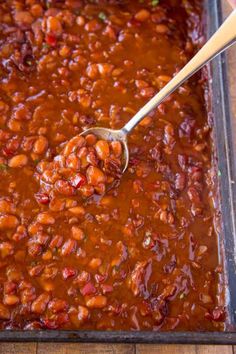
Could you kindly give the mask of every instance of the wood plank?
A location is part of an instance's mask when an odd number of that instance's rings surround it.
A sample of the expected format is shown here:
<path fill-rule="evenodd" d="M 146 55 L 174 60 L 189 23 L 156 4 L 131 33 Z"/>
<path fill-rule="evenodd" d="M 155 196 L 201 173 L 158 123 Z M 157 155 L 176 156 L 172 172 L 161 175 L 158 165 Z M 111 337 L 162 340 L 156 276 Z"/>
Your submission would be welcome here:
<path fill-rule="evenodd" d="M 0 354 L 36 354 L 37 350 L 37 343 L 7 343 L 3 342 L 5 343 L 0 343 Z"/>
<path fill-rule="evenodd" d="M 231 346 L 226 346 L 228 345 L 223 346 L 219 345 L 212 346 L 202 345 L 197 345 L 196 348 L 196 354 L 233 354 L 233 347 Z"/>
<path fill-rule="evenodd" d="M 196 354 L 196 346 L 194 345 L 153 345 L 137 344 L 136 347 L 136 354 Z"/>
<path fill-rule="evenodd" d="M 135 354 L 135 345 L 131 344 L 99 344 L 69 343 L 38 343 L 37 354 Z"/>
<path fill-rule="evenodd" d="M 136 354 L 181 354 L 234 354 L 232 346 L 221 346 L 193 345 L 136 345 Z"/>

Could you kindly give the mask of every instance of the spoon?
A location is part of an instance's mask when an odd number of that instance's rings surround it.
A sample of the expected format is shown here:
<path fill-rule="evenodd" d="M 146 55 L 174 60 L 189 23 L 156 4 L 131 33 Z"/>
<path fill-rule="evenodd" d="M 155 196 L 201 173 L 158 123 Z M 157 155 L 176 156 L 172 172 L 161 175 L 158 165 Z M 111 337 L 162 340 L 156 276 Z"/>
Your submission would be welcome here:
<path fill-rule="evenodd" d="M 92 133 L 103 140 L 114 141 L 120 141 L 123 145 L 123 172 L 126 170 L 129 162 L 129 152 L 127 140 L 128 135 L 142 119 L 146 116 L 166 98 L 172 93 L 189 78 L 206 64 L 219 54 L 236 42 L 236 8 L 222 25 L 193 58 L 175 75 L 171 81 L 148 102 L 133 116 L 129 122 L 125 124 L 123 128 L 116 130 L 99 127 L 90 128 L 81 133 L 82 137 Z"/>

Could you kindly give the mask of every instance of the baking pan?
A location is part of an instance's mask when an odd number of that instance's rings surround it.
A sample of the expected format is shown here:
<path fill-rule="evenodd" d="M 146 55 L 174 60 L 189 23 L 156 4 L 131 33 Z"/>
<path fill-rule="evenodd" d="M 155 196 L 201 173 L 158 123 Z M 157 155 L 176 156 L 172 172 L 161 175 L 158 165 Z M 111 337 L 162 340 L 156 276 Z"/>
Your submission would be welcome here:
<path fill-rule="evenodd" d="M 216 160 L 219 179 L 219 199 L 221 215 L 220 217 L 222 226 L 219 233 L 219 246 L 222 251 L 226 288 L 226 302 L 228 313 L 228 323 L 224 332 L 160 332 L 148 331 L 144 332 L 140 331 L 78 331 L 70 330 L 66 331 L 54 330 L 43 330 L 29 331 L 7 330 L 0 331 L 0 341 L 28 342 L 32 341 L 75 342 L 104 342 L 149 343 L 212 344 L 236 344 L 236 234 L 235 230 L 236 218 L 236 185 L 234 182 L 236 179 L 233 145 L 232 126 L 232 118 L 230 114 L 229 99 L 228 101 L 229 93 L 226 71 L 225 55 L 223 54 L 213 61 L 210 68 L 211 76 L 210 87 L 213 125 L 213 142 L 216 153 Z M 221 0 L 205 0 L 206 21 L 208 37 L 215 32 L 222 20 Z"/>

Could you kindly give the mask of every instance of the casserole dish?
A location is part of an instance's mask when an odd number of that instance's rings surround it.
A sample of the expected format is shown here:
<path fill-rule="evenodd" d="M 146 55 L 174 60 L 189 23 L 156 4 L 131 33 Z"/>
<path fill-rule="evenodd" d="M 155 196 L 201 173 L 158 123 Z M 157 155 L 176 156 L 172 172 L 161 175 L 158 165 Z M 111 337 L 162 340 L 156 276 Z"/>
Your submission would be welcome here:
<path fill-rule="evenodd" d="M 208 341 L 217 342 L 217 338 L 221 338 L 219 341 L 226 343 L 234 340 L 234 296 L 233 298 L 235 281 L 234 266 L 234 215 L 234 191 L 231 185 L 234 170 L 231 163 L 232 155 L 230 129 L 228 117 L 229 115 L 225 94 L 225 87 L 223 87 L 223 81 L 225 84 L 225 75 L 222 62 L 218 59 L 212 64 L 212 101 L 209 105 L 213 107 L 214 133 L 214 140 L 219 173 L 220 205 L 223 227 L 220 231 L 220 243 L 219 247 L 225 260 L 224 266 L 225 280 L 227 287 L 226 295 L 228 310 L 228 321 L 226 331 L 217 333 L 213 332 L 208 333 L 192 332 L 185 333 L 183 332 L 160 333 L 154 332 L 125 332 L 121 331 L 117 332 L 87 331 L 46 331 L 30 331 L 25 330 L 24 332 L 11 330 L 1 332 L 1 338 L 5 340 L 48 340 L 95 341 L 123 341 L 127 342 L 131 341 L 140 342 L 180 342 L 204 342 Z M 207 4 L 208 20 L 209 18 L 211 23 L 211 31 L 217 29 L 219 18 L 219 5 L 215 2 L 211 2 Z M 217 117 L 224 117 L 222 120 Z"/>

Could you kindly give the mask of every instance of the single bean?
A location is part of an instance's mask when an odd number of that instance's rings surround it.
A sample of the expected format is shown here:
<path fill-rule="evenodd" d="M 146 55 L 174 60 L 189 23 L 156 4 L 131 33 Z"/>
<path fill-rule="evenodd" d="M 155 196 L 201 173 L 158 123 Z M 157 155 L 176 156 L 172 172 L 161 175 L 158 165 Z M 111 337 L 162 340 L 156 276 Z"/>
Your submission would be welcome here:
<path fill-rule="evenodd" d="M 105 177 L 104 173 L 98 168 L 93 166 L 89 166 L 86 172 L 86 176 L 87 176 L 88 183 L 94 186 L 98 185 L 100 183 L 105 183 L 106 178 Z"/>
<path fill-rule="evenodd" d="M 93 19 L 86 23 L 85 27 L 84 27 L 86 31 L 91 32 L 95 32 L 101 29 L 101 24 L 95 19 Z"/>
<path fill-rule="evenodd" d="M 107 304 L 107 297 L 101 295 L 97 295 L 97 296 L 92 297 L 86 300 L 86 306 L 89 308 L 104 308 Z"/>
<path fill-rule="evenodd" d="M 8 214 L 0 216 L 0 230 L 8 229 L 12 229 L 17 227 L 19 223 L 19 221 L 17 217 L 13 215 Z"/>
<path fill-rule="evenodd" d="M 68 239 L 64 244 L 62 247 L 61 252 L 62 256 L 66 256 L 71 254 L 71 253 L 75 252 L 76 248 L 77 248 L 77 244 L 76 240 L 70 239 Z"/>
<path fill-rule="evenodd" d="M 15 294 L 16 292 L 17 286 L 15 282 L 11 281 L 8 281 L 3 284 L 4 286 L 4 294 L 7 295 Z"/>
<path fill-rule="evenodd" d="M 90 146 L 91 146 L 95 145 L 97 141 L 97 137 L 93 134 L 89 134 L 85 137 L 86 141 L 86 144 Z"/>
<path fill-rule="evenodd" d="M 39 4 L 33 4 L 30 9 L 31 14 L 35 17 L 39 17 L 42 16 L 43 13 L 43 9 L 41 5 Z"/>
<path fill-rule="evenodd" d="M 158 24 L 156 27 L 156 32 L 159 34 L 165 34 L 169 32 L 169 29 L 167 25 L 162 24 Z"/>
<path fill-rule="evenodd" d="M 64 149 L 63 154 L 67 157 L 73 152 L 74 152 L 78 149 L 85 145 L 86 142 L 84 138 L 80 136 L 76 136 L 70 140 L 66 145 Z"/>
<path fill-rule="evenodd" d="M 70 51 L 71 53 L 70 47 L 66 45 L 64 45 L 60 48 L 59 53 L 59 55 L 64 58 L 66 58 L 70 56 Z"/>
<path fill-rule="evenodd" d="M 59 36 L 61 35 L 63 30 L 60 21 L 55 17 L 49 16 L 46 21 L 46 32 L 52 35 Z"/>
<path fill-rule="evenodd" d="M 147 87 L 142 89 L 141 88 L 140 94 L 142 97 L 147 98 L 151 98 L 155 93 L 155 91 L 153 87 Z"/>
<path fill-rule="evenodd" d="M 75 215 L 79 217 L 83 217 L 85 214 L 85 209 L 81 206 L 75 206 L 77 207 L 73 207 L 68 209 L 69 211 L 70 212 Z"/>
<path fill-rule="evenodd" d="M 21 291 L 20 297 L 22 304 L 28 304 L 35 300 L 36 299 L 35 288 L 30 285 L 29 285 L 30 287 L 25 289 Z"/>
<path fill-rule="evenodd" d="M 75 327 L 79 328 L 81 324 L 89 318 L 89 310 L 84 306 L 78 306 L 78 310 L 74 309 L 69 313 L 69 315 L 70 319 L 74 326 L 77 326 Z"/>
<path fill-rule="evenodd" d="M 199 257 L 206 253 L 208 249 L 208 247 L 204 245 L 200 245 L 197 251 L 197 256 Z"/>
<path fill-rule="evenodd" d="M 114 65 L 106 63 L 101 63 L 99 64 L 98 65 L 98 70 L 101 76 L 105 78 L 105 77 L 109 76 L 112 72 L 114 68 Z"/>
<path fill-rule="evenodd" d="M 113 154 L 114 152 L 115 157 L 119 158 L 121 156 L 122 152 L 122 146 L 120 142 L 118 141 L 112 141 L 111 143 L 111 147 Z"/>
<path fill-rule="evenodd" d="M 56 212 L 64 210 L 65 206 L 65 201 L 62 199 L 56 198 L 54 198 L 50 201 L 49 205 L 49 209 L 52 211 Z"/>
<path fill-rule="evenodd" d="M 199 296 L 200 301 L 201 301 L 205 304 L 209 304 L 213 303 L 213 301 L 210 295 L 208 294 L 200 293 Z"/>
<path fill-rule="evenodd" d="M 3 301 L 5 305 L 12 306 L 13 306 L 19 303 L 20 301 L 19 297 L 15 295 L 4 295 Z"/>
<path fill-rule="evenodd" d="M 92 64 L 88 65 L 88 66 L 86 70 L 87 76 L 92 79 L 93 79 L 97 78 L 98 74 L 98 68 L 97 64 Z"/>
<path fill-rule="evenodd" d="M 72 199 L 67 198 L 65 201 L 65 208 L 67 209 L 72 208 L 76 206 L 77 206 L 77 201 Z"/>
<path fill-rule="evenodd" d="M 22 122 L 20 121 L 15 120 L 17 119 L 11 119 L 7 122 L 9 123 L 7 124 L 9 129 L 14 132 L 20 132 L 22 129 Z"/>
<path fill-rule="evenodd" d="M 80 193 L 85 197 L 89 197 L 94 194 L 94 187 L 87 184 L 83 186 L 80 189 Z"/>
<path fill-rule="evenodd" d="M 78 157 L 77 157 L 75 153 L 73 153 L 69 155 L 66 160 L 66 165 L 67 167 L 75 170 L 79 170 L 80 166 L 80 162 Z"/>
<path fill-rule="evenodd" d="M 148 87 L 149 86 L 148 82 L 147 82 L 143 80 L 135 80 L 135 84 L 138 89 L 142 89 Z"/>
<path fill-rule="evenodd" d="M 138 21 L 143 22 L 147 20 L 150 16 L 150 12 L 149 11 L 145 9 L 143 9 L 139 10 L 135 15 L 134 18 Z"/>
<path fill-rule="evenodd" d="M 76 22 L 78 26 L 84 26 L 85 22 L 85 20 L 83 16 L 79 16 L 76 18 Z"/>
<path fill-rule="evenodd" d="M 89 312 L 87 308 L 83 306 L 78 306 L 78 319 L 81 321 L 83 321 L 87 319 L 89 315 Z"/>
<path fill-rule="evenodd" d="M 48 292 L 52 292 L 55 288 L 55 282 L 45 280 L 44 278 L 43 278 L 39 280 L 41 286 L 44 291 Z"/>
<path fill-rule="evenodd" d="M 50 295 L 47 293 L 43 293 L 37 297 L 33 302 L 31 306 L 31 311 L 34 313 L 39 314 L 43 314 L 46 309 L 48 303 L 50 299 Z"/>
<path fill-rule="evenodd" d="M 99 267 L 102 263 L 102 260 L 99 258 L 92 258 L 90 262 L 89 263 L 89 267 L 93 269 L 95 269 Z"/>
<path fill-rule="evenodd" d="M 38 222 L 44 225 L 51 225 L 55 223 L 55 219 L 51 214 L 47 212 L 43 212 L 43 213 L 38 214 L 37 218 L 37 222 Z"/>
<path fill-rule="evenodd" d="M 28 161 L 28 159 L 26 155 L 24 154 L 20 154 L 18 155 L 17 155 L 11 158 L 8 163 L 8 166 L 12 168 L 20 168 L 26 165 L 27 165 Z"/>
<path fill-rule="evenodd" d="M 46 150 L 48 146 L 48 140 L 43 136 L 39 136 L 39 138 L 35 141 L 34 145 L 33 150 L 36 154 L 43 154 Z"/>
<path fill-rule="evenodd" d="M 65 311 L 68 309 L 68 305 L 66 301 L 61 299 L 60 299 L 55 298 L 51 300 L 48 305 L 48 309 L 53 313 L 57 313 Z"/>
<path fill-rule="evenodd" d="M 140 126 L 145 127 L 149 127 L 152 123 L 152 118 L 150 116 L 146 116 L 139 124 Z"/>
<path fill-rule="evenodd" d="M 72 232 L 72 236 L 75 240 L 80 241 L 81 241 L 85 238 L 85 234 L 83 230 L 80 228 L 76 226 L 73 226 L 71 230 Z"/>
<path fill-rule="evenodd" d="M 99 158 L 99 159 L 104 160 L 109 157 L 110 153 L 109 145 L 107 141 L 103 140 L 98 140 L 96 144 L 95 145 L 96 152 Z"/>
<path fill-rule="evenodd" d="M 12 265 L 8 267 L 6 271 L 6 274 L 9 281 L 20 281 L 22 278 L 23 277 L 22 272 L 13 265 Z"/>
<path fill-rule="evenodd" d="M 46 261 L 51 260 L 53 256 L 51 251 L 49 250 L 45 251 L 42 255 L 42 259 Z"/>
<path fill-rule="evenodd" d="M 33 16 L 27 11 L 17 11 L 14 16 L 15 22 L 18 24 L 16 25 L 22 26 L 27 25 L 31 25 L 31 24 L 34 20 Z"/>

